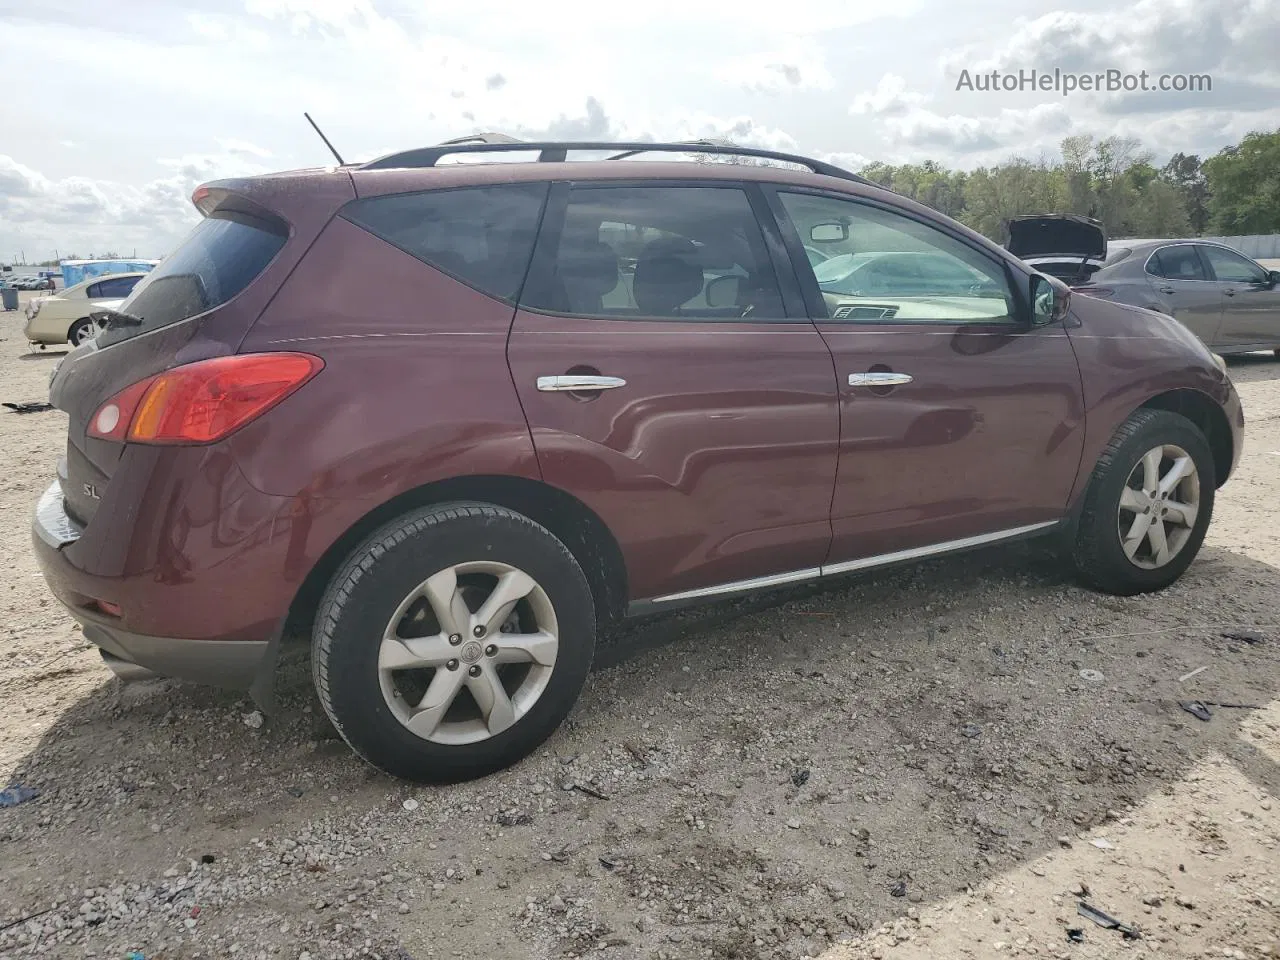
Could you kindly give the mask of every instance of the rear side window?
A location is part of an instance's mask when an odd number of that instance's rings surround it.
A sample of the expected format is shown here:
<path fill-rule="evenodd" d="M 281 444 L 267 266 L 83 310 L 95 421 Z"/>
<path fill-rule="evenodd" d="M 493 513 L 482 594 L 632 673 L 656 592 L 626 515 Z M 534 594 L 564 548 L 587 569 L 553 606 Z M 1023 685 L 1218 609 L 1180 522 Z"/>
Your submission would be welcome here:
<path fill-rule="evenodd" d="M 1194 246 L 1186 244 L 1161 248 L 1152 255 L 1148 263 L 1148 272 L 1168 279 L 1181 280 L 1208 280 L 1201 260 Z"/>
<path fill-rule="evenodd" d="M 245 289 L 265 268 L 287 241 L 288 229 L 283 222 L 238 211 L 214 211 L 197 225 L 182 244 L 136 285 L 119 309 L 142 322 L 116 321 L 98 337 L 99 346 L 108 346 L 139 334 L 197 316 L 224 304 Z"/>
<path fill-rule="evenodd" d="M 781 295 L 762 232 L 746 194 L 738 188 L 690 186 L 605 187 L 586 185 L 573 188 L 549 274 L 530 284 L 521 305 L 554 313 L 617 319 L 652 318 L 691 321 L 785 318 Z"/>
<path fill-rule="evenodd" d="M 491 296 L 513 303 L 520 291 L 529 264 L 548 187 L 545 182 L 450 189 L 366 198 L 347 205 L 342 216 L 422 261 Z"/>
<path fill-rule="evenodd" d="M 89 287 L 87 292 L 90 299 L 103 299 L 124 298 L 128 296 L 141 278 L 135 277 L 112 277 L 103 280 Z"/>

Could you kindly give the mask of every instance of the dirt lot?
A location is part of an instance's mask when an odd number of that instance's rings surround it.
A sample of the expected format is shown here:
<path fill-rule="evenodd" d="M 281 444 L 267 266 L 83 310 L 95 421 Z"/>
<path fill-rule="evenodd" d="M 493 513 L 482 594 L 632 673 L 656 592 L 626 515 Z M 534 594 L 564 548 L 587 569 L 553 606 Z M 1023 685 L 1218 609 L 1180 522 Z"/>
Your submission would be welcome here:
<path fill-rule="evenodd" d="M 28 551 L 29 509 L 51 475 L 65 429 L 61 413 L 0 414 L 0 563 L 10 574 L 0 665 L 0 783 L 37 787 L 40 797 L 0 812 L 0 957 L 201 958 L 600 958 L 944 957 L 1280 957 L 1280 362 L 1259 356 L 1232 365 L 1249 415 L 1247 455 L 1221 499 L 1206 549 L 1183 581 L 1163 595 L 1121 601 L 1081 590 L 1035 545 L 1013 547 L 637 624 L 608 644 L 572 722 L 529 762 L 478 783 L 444 789 L 413 788 L 369 770 L 326 730 L 295 663 L 279 720 L 259 726 L 250 703 L 229 694 L 161 682 L 122 688 L 47 594 Z M 0 315 L 0 400 L 42 400 L 55 354 L 26 355 L 15 314 Z M 1075 914 L 1080 898 L 1142 930 L 1133 942 Z M 1247 705 L 1215 708 L 1208 723 L 1179 710 L 1178 699 Z"/>

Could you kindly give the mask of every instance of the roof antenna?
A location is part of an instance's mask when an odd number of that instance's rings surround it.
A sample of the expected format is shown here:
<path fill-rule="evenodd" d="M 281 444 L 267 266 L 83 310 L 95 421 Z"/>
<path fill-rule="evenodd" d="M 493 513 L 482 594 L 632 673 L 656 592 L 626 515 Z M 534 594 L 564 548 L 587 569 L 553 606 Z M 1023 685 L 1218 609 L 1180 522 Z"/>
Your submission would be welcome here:
<path fill-rule="evenodd" d="M 339 166 L 345 165 L 341 156 L 313 119 L 311 118 L 310 114 L 304 111 L 304 116 L 323 141 L 326 146 L 336 159 Z"/>

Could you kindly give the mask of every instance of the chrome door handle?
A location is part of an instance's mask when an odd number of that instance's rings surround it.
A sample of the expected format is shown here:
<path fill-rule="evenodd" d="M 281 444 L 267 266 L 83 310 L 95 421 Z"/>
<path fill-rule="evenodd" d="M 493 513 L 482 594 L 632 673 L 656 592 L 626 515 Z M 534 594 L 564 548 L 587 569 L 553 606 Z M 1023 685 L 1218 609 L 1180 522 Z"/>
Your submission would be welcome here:
<path fill-rule="evenodd" d="M 1174 288 L 1170 286 L 1165 286 L 1160 288 L 1160 292 L 1168 295 L 1172 295 L 1176 292 Z"/>
<path fill-rule="evenodd" d="M 848 379 L 848 386 L 863 386 L 868 387 L 901 385 L 911 383 L 914 378 L 910 375 L 888 371 L 880 371 L 857 374 L 849 374 Z"/>
<path fill-rule="evenodd" d="M 1229 289 L 1224 291 L 1225 296 L 1232 297 L 1235 295 L 1236 291 L 1233 289 Z"/>
<path fill-rule="evenodd" d="M 561 375 L 559 376 L 542 376 L 537 378 L 536 385 L 538 390 L 544 392 L 591 392 L 618 388 L 626 385 L 626 381 L 621 378 L 607 376 Z"/>

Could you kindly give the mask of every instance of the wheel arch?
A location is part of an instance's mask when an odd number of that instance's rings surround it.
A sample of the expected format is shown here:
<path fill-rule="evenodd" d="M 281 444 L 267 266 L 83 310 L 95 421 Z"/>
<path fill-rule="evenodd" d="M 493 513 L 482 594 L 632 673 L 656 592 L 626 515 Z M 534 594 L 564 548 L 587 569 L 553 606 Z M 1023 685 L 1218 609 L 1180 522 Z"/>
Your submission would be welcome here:
<path fill-rule="evenodd" d="M 1179 414 L 1197 425 L 1205 435 L 1214 458 L 1215 488 L 1221 488 L 1226 481 L 1231 471 L 1235 451 L 1232 430 L 1226 414 L 1212 398 L 1195 389 L 1183 388 L 1160 393 L 1144 402 L 1138 409 L 1157 409 Z"/>
<path fill-rule="evenodd" d="M 315 563 L 295 593 L 286 617 L 283 632 L 287 636 L 308 635 L 323 591 L 348 555 L 379 526 L 412 510 L 450 501 L 476 501 L 509 508 L 539 523 L 564 543 L 581 566 L 595 599 L 598 623 L 602 625 L 621 619 L 628 597 L 625 561 L 616 538 L 595 512 L 569 493 L 542 482 L 521 477 L 480 475 L 454 478 L 425 484 L 404 492 L 371 509 L 335 541 Z"/>

